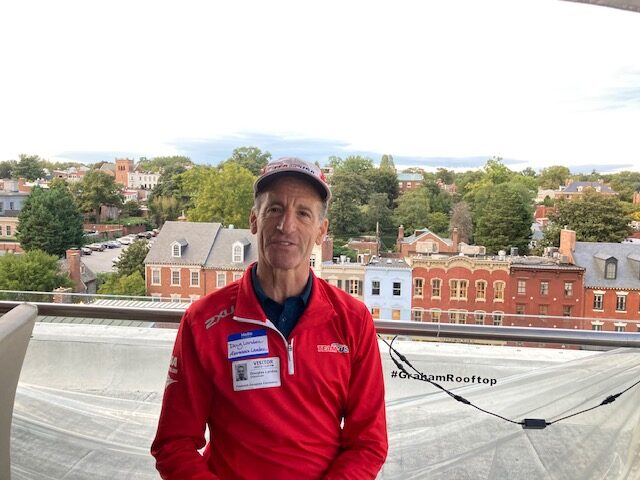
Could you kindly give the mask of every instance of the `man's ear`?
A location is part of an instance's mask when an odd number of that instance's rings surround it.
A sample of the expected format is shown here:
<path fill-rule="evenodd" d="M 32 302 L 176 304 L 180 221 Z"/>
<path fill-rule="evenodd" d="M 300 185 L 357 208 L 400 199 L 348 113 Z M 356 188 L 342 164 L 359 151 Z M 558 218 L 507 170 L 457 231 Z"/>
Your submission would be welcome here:
<path fill-rule="evenodd" d="M 316 245 L 321 245 L 328 231 L 328 226 L 329 222 L 327 218 L 324 218 L 321 225 L 319 235 L 317 236 L 316 241 L 315 240 Z"/>
<path fill-rule="evenodd" d="M 251 233 L 255 235 L 257 232 L 257 214 L 255 210 L 255 207 L 252 207 L 249 220 L 250 222 L 250 229 Z"/>

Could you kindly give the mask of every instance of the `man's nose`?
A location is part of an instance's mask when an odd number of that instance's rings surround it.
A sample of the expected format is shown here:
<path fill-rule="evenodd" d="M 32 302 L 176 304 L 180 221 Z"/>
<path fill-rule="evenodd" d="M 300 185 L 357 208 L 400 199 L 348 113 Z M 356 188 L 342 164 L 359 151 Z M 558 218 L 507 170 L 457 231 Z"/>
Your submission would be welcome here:
<path fill-rule="evenodd" d="M 279 223 L 277 227 L 280 231 L 284 233 L 288 233 L 295 230 L 296 226 L 295 212 L 287 209 L 283 213 Z"/>

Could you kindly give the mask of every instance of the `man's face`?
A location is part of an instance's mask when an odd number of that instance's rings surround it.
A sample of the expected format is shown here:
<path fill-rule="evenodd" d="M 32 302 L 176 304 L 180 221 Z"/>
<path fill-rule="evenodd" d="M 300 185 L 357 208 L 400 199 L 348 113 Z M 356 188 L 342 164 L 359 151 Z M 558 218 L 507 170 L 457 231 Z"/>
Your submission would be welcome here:
<path fill-rule="evenodd" d="M 322 201 L 316 190 L 305 181 L 294 177 L 285 177 L 275 181 L 261 195 L 258 212 L 255 208 L 251 211 L 250 222 L 252 233 L 257 234 L 259 249 L 259 270 L 263 268 L 270 270 L 292 270 L 301 274 L 307 274 L 309 267 L 309 260 L 314 244 L 320 245 L 328 228 L 328 220 L 321 217 Z"/>

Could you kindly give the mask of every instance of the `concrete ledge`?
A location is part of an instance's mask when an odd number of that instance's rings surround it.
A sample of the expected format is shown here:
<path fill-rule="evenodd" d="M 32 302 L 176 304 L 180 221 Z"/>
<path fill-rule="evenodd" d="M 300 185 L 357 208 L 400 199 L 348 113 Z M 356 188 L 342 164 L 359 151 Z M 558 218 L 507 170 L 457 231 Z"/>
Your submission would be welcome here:
<path fill-rule="evenodd" d="M 3 388 L 0 388 L 0 478 L 10 480 L 10 443 L 13 409 L 16 390 L 25 354 L 38 312 L 37 307 L 29 304 L 22 304 L 0 317 L 0 384 Z"/>

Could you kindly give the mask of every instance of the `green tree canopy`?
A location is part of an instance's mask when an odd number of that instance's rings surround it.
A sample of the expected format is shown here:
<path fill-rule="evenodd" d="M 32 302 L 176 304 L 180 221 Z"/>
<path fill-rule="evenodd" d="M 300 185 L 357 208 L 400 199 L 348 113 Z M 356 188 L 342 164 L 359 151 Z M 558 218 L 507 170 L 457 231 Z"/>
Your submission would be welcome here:
<path fill-rule="evenodd" d="M 119 275 L 116 273 L 111 273 L 107 274 L 98 290 L 97 294 L 108 295 L 137 296 L 144 296 L 146 293 L 146 285 L 143 277 L 137 270 L 129 275 Z"/>
<path fill-rule="evenodd" d="M 449 217 L 445 213 L 439 212 L 432 212 L 427 215 L 427 228 L 438 235 L 442 236 L 446 236 L 448 233 L 449 221 Z"/>
<path fill-rule="evenodd" d="M 144 260 L 149 252 L 149 243 L 145 240 L 136 240 L 121 253 L 118 260 L 114 265 L 118 276 L 127 276 L 137 272 L 143 277 L 145 273 Z"/>
<path fill-rule="evenodd" d="M 383 193 L 372 193 L 364 209 L 364 214 L 366 225 L 365 227 L 367 231 L 375 231 L 378 223 L 380 231 L 389 231 L 394 229 L 393 218 L 393 211 L 388 207 L 388 203 L 387 195 Z"/>
<path fill-rule="evenodd" d="M 67 274 L 62 272 L 57 257 L 38 250 L 32 250 L 22 254 L 9 253 L 0 257 L 0 290 L 9 290 L 51 292 L 56 288 L 71 286 L 72 284 Z"/>
<path fill-rule="evenodd" d="M 93 213 L 96 220 L 98 220 L 101 206 L 106 206 L 121 207 L 123 203 L 122 187 L 116 183 L 114 178 L 108 174 L 98 170 L 91 170 L 86 174 L 82 180 L 73 184 L 71 190 L 75 197 L 78 206 L 81 212 L 86 213 Z"/>
<path fill-rule="evenodd" d="M 475 212 L 475 227 L 474 232 L 475 242 L 486 247 L 488 252 L 495 253 L 502 249 L 507 250 L 511 247 L 517 247 L 522 255 L 528 253 L 528 246 L 531 235 L 531 226 L 533 222 L 532 201 L 532 196 L 530 191 L 522 185 L 507 183 L 501 183 L 494 186 L 489 186 L 479 191 L 476 197 L 482 206 Z"/>
<path fill-rule="evenodd" d="M 13 178 L 13 171 L 15 170 L 17 163 L 15 160 L 4 161 L 0 162 L 0 179 L 8 179 Z"/>
<path fill-rule="evenodd" d="M 220 222 L 227 226 L 232 224 L 240 228 L 249 228 L 249 217 L 254 198 L 253 185 L 255 178 L 250 171 L 234 162 L 226 162 L 220 170 L 208 168 L 193 169 L 183 174 L 183 191 L 192 196 L 195 205 L 187 212 L 187 216 L 190 221 L 203 222 Z"/>
<path fill-rule="evenodd" d="M 59 257 L 63 256 L 68 248 L 81 246 L 83 242 L 83 231 L 82 216 L 73 200 L 72 196 L 64 184 L 57 184 L 46 190 L 36 186 L 27 198 L 18 217 L 17 239 L 25 250 L 40 250 Z"/>
<path fill-rule="evenodd" d="M 224 169 L 224 165 L 230 162 L 235 163 L 239 166 L 249 170 L 256 178 L 260 173 L 262 169 L 271 159 L 271 154 L 268 152 L 263 152 L 257 147 L 249 146 L 251 147 L 240 147 L 233 150 L 231 157 L 221 164 L 220 167 Z"/>
<path fill-rule="evenodd" d="M 418 229 L 426 227 L 428 223 L 428 219 L 431 212 L 429 201 L 429 190 L 423 186 L 419 188 L 407 191 L 399 196 L 398 201 L 398 205 L 395 211 L 395 221 L 396 225 L 403 225 L 406 232 L 412 232 Z"/>
<path fill-rule="evenodd" d="M 379 169 L 382 170 L 387 170 L 392 171 L 394 174 L 398 172 L 397 171 L 394 163 L 393 156 L 388 154 L 384 154 L 381 158 Z"/>
<path fill-rule="evenodd" d="M 29 181 L 33 181 L 40 178 L 43 178 L 45 174 L 43 168 L 43 163 L 39 156 L 35 155 L 31 155 L 19 154 L 19 160 L 13 170 L 13 178 L 24 178 Z"/>
<path fill-rule="evenodd" d="M 549 214 L 550 221 L 560 227 L 566 227 L 576 232 L 577 241 L 594 242 L 619 242 L 625 239 L 630 233 L 629 218 L 621 201 L 614 196 L 602 194 L 588 188 L 583 194 L 573 199 L 556 201 L 556 212 Z"/>
<path fill-rule="evenodd" d="M 140 205 L 138 201 L 134 200 L 129 200 L 124 203 L 122 209 L 120 216 L 124 218 L 129 217 L 137 217 L 140 213 Z"/>
<path fill-rule="evenodd" d="M 139 162 L 138 169 L 145 172 L 162 173 L 172 170 L 179 170 L 184 171 L 189 167 L 193 166 L 193 162 L 189 157 L 183 156 L 161 156 L 150 159 L 144 159 Z"/>
<path fill-rule="evenodd" d="M 148 205 L 152 220 L 155 225 L 159 227 L 163 225 L 167 221 L 176 220 L 181 214 L 180 205 L 177 199 L 172 196 L 158 196 L 160 197 L 155 197 L 149 201 Z"/>
<path fill-rule="evenodd" d="M 557 189 L 561 186 L 565 185 L 565 182 L 572 176 L 569 168 L 562 166 L 551 166 L 542 169 L 538 177 L 538 185 L 544 189 Z"/>

